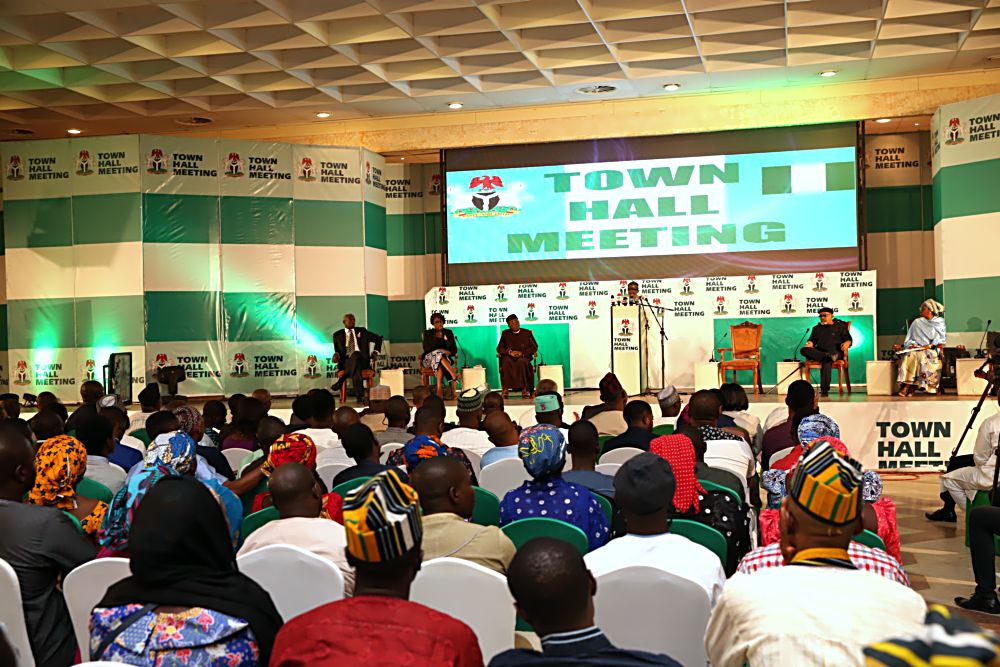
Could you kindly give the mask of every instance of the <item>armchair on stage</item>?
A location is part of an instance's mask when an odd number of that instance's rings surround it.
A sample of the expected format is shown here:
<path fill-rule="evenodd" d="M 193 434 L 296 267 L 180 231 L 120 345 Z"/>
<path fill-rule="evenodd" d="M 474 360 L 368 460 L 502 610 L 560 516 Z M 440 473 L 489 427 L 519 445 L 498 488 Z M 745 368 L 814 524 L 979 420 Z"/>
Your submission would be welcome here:
<path fill-rule="evenodd" d="M 370 359 L 371 368 L 361 370 L 361 377 L 364 385 L 365 403 L 369 403 L 371 392 L 375 382 L 375 378 L 378 372 L 378 367 L 379 357 L 377 352 L 372 352 Z M 347 397 L 347 381 L 340 386 L 339 393 L 339 399 L 342 404 L 346 403 Z M 344 376 L 344 371 L 337 370 L 336 377 L 338 380 Z"/>
<path fill-rule="evenodd" d="M 502 366 L 504 354 L 498 351 L 497 353 L 498 367 L 498 371 L 501 381 L 502 397 L 507 398 L 510 389 L 521 389 L 522 393 L 522 398 L 528 398 L 531 394 L 527 387 L 523 386 L 508 386 L 505 380 L 505 376 Z M 538 363 L 538 353 L 537 350 L 531 355 L 531 375 L 533 380 L 533 384 L 537 384 L 540 378 L 539 376 L 540 370 Z"/>
<path fill-rule="evenodd" d="M 461 365 L 458 351 L 454 356 L 454 367 L 458 376 L 453 380 L 448 381 L 444 379 L 444 373 L 442 376 L 442 382 L 447 382 L 447 385 L 450 390 L 450 396 L 453 400 L 457 397 L 458 389 L 460 388 L 462 375 L 461 370 Z M 435 377 L 435 371 L 420 364 L 421 385 L 430 387 L 430 379 Z"/>
<path fill-rule="evenodd" d="M 762 330 L 763 325 L 746 321 L 737 325 L 730 325 L 730 339 L 732 343 L 731 347 L 717 348 L 720 356 L 719 369 L 719 376 L 720 384 L 725 382 L 727 371 L 733 371 L 733 381 L 737 382 L 737 371 L 753 371 L 754 377 L 753 382 L 755 394 L 763 392 L 760 376 Z M 725 352 L 730 352 L 731 358 L 727 359 Z"/>
<path fill-rule="evenodd" d="M 848 394 L 852 394 L 852 387 L 850 379 L 849 364 L 849 349 L 843 352 L 837 360 L 833 362 L 831 368 L 837 371 L 838 386 L 839 394 L 843 395 L 845 380 Z M 807 379 L 812 370 L 821 370 L 823 363 L 818 361 L 805 360 L 805 367 Z M 843 320 L 849 332 L 851 327 L 851 322 Z"/>

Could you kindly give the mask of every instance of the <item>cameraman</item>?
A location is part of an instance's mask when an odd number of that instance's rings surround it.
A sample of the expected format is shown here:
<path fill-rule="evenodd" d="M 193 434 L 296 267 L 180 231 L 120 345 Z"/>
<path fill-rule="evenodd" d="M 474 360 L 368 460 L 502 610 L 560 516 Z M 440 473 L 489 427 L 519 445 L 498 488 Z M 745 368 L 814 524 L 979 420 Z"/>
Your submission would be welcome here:
<path fill-rule="evenodd" d="M 993 614 L 1000 614 L 1000 602 L 997 597 L 996 589 L 995 550 L 995 535 L 1000 534 L 1000 507 L 992 506 L 979 506 L 970 511 L 969 536 L 973 570 L 976 583 L 976 589 L 970 598 L 955 597 L 955 603 L 961 608 Z"/>

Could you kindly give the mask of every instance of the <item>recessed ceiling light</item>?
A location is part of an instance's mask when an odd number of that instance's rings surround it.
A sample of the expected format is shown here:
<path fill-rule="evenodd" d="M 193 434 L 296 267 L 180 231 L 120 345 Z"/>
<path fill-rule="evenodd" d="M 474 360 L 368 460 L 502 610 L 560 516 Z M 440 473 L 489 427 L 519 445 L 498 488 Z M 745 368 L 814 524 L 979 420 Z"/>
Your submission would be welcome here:
<path fill-rule="evenodd" d="M 463 108 L 463 104 L 459 102 L 451 102 L 447 105 L 449 109 L 451 109 L 455 110 Z"/>
<path fill-rule="evenodd" d="M 892 120 L 888 118 L 879 118 L 874 122 L 882 124 L 888 123 Z"/>
<path fill-rule="evenodd" d="M 196 126 L 208 124 L 214 122 L 211 118 L 196 116 L 180 118 L 174 120 L 176 124 L 184 126 Z"/>
<path fill-rule="evenodd" d="M 838 70 L 824 70 L 819 73 L 819 76 L 826 78 L 835 76 L 839 73 Z"/>
<path fill-rule="evenodd" d="M 919 122 L 915 122 L 914 125 L 915 126 L 919 126 L 920 124 Z"/>
<path fill-rule="evenodd" d="M 677 83 L 669 83 L 662 86 L 664 90 L 669 91 L 675 91 L 680 89 L 681 85 Z"/>
<path fill-rule="evenodd" d="M 328 118 L 332 115 L 328 112 L 319 112 L 315 114 L 316 117 L 322 119 Z"/>
<path fill-rule="evenodd" d="M 406 158 L 402 156 L 398 159 L 400 159 L 400 161 L 404 161 Z"/>
<path fill-rule="evenodd" d="M 588 86 L 584 86 L 576 89 L 576 92 L 587 95 L 599 95 L 612 93 L 618 89 L 614 86 L 610 85 L 592 85 Z"/>
<path fill-rule="evenodd" d="M 71 128 L 66 131 L 70 134 L 75 135 L 81 134 L 82 130 L 74 128 Z"/>
<path fill-rule="evenodd" d="M 988 56 L 986 60 L 991 62 L 1000 61 L 1000 54 L 993 54 L 995 55 Z"/>

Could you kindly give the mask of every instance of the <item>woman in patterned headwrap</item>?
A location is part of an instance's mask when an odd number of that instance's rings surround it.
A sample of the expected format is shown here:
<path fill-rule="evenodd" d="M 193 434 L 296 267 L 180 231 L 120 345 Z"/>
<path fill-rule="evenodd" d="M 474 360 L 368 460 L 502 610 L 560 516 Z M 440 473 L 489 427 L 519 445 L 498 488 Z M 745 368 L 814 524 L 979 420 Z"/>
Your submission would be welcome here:
<path fill-rule="evenodd" d="M 84 445 L 73 436 L 60 435 L 46 440 L 38 447 L 35 460 L 36 474 L 35 483 L 28 496 L 28 502 L 39 505 L 54 507 L 65 511 L 79 521 L 85 535 L 95 540 L 108 506 L 105 502 L 79 495 L 75 488 L 84 477 L 87 467 L 87 453 Z"/>
<path fill-rule="evenodd" d="M 301 463 L 315 472 L 316 468 L 317 451 L 314 443 L 308 435 L 297 432 L 281 435 L 271 446 L 267 458 L 259 470 L 268 479 L 276 468 L 284 463 L 295 462 Z M 331 519 L 343 524 L 343 514 L 342 510 L 343 500 L 339 494 L 328 492 L 317 476 L 318 481 L 323 492 L 323 508 L 319 517 Z M 257 495 L 253 502 L 253 512 L 269 507 L 272 503 L 269 491 Z"/>
<path fill-rule="evenodd" d="M 933 299 L 927 299 L 920 306 L 920 316 L 911 323 L 902 346 L 906 353 L 900 355 L 898 379 L 900 385 L 899 396 L 908 396 L 918 389 L 923 390 L 930 394 L 936 394 L 943 366 L 942 353 L 946 340 L 946 326 L 943 318 L 944 306 Z"/>
<path fill-rule="evenodd" d="M 105 516 L 98 534 L 98 543 L 101 547 L 97 557 L 129 557 L 128 545 L 131 527 L 135 512 L 142 500 L 153 486 L 166 477 L 176 476 L 176 471 L 164 465 L 155 465 L 143 469 L 128 479 L 126 484 L 115 495 Z"/>
<path fill-rule="evenodd" d="M 831 418 L 822 414 L 811 414 L 802 416 L 797 415 L 790 426 L 793 430 L 793 434 L 797 443 L 789 454 L 771 465 L 770 469 L 789 471 L 796 465 L 803 454 L 803 447 L 823 437 L 830 437 L 839 439 L 840 435 L 839 425 Z"/>

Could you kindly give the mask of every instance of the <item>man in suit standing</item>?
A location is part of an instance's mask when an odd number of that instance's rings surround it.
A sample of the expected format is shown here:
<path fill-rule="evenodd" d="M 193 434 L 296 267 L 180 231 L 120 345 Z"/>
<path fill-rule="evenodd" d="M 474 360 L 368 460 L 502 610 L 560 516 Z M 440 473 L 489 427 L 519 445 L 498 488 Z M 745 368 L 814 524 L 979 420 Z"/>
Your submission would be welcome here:
<path fill-rule="evenodd" d="M 371 369 L 382 345 L 383 337 L 362 327 L 355 327 L 355 317 L 351 312 L 343 317 L 344 328 L 333 333 L 333 341 L 335 352 L 333 359 L 342 375 L 332 387 L 335 392 L 339 390 L 343 383 L 350 379 L 358 401 L 363 400 L 364 390 L 361 371 Z"/>

